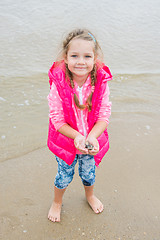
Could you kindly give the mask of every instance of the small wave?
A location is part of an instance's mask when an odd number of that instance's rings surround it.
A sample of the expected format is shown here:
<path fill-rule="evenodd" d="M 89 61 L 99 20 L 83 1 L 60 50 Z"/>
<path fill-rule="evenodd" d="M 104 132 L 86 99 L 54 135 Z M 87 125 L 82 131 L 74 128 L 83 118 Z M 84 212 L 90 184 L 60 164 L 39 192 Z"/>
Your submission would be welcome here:
<path fill-rule="evenodd" d="M 31 105 L 29 103 L 29 100 L 25 100 L 25 104 L 27 105 Z"/>
<path fill-rule="evenodd" d="M 1 101 L 5 101 L 7 100 L 1 97 L 0 98 Z"/>

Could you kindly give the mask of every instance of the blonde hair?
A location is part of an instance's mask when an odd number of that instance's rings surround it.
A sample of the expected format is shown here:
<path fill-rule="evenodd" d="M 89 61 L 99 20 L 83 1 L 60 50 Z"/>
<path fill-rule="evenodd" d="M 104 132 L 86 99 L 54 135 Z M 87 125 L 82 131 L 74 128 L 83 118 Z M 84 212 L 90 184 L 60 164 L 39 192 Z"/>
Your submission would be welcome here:
<path fill-rule="evenodd" d="M 76 39 L 82 39 L 88 41 L 92 41 L 94 44 L 94 53 L 96 57 L 96 58 L 101 57 L 102 57 L 102 52 L 100 47 L 95 37 L 91 32 L 86 29 L 77 29 L 75 30 L 74 30 L 67 35 L 65 40 L 63 42 L 61 54 L 61 56 L 64 60 L 66 58 L 71 40 Z M 91 83 L 92 89 L 91 93 L 87 99 L 85 105 L 80 105 L 79 100 L 75 92 L 74 93 L 74 101 L 76 105 L 78 108 L 83 110 L 84 109 L 87 107 L 89 112 L 90 110 L 91 112 L 92 104 L 92 97 L 96 80 L 96 76 L 97 68 L 95 63 L 94 66 L 91 72 Z M 74 89 L 74 83 L 72 75 L 72 72 L 68 69 L 68 65 L 66 63 L 66 78 L 69 78 L 72 89 Z"/>

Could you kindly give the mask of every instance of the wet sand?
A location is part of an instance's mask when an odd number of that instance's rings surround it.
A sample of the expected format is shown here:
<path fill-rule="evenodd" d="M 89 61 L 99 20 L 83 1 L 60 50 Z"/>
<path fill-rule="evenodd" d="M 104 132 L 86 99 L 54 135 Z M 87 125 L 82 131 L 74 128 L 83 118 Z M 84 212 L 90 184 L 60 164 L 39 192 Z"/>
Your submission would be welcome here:
<path fill-rule="evenodd" d="M 144 240 L 160 240 L 160 168 L 159 153 L 160 131 L 158 119 L 150 115 L 143 116 L 135 115 L 126 113 L 113 117 L 109 126 L 110 142 L 110 150 L 103 160 L 97 172 L 95 188 L 95 192 L 104 204 L 105 209 L 103 213 L 98 215 L 94 214 L 91 209 L 85 201 L 83 188 L 76 168 L 76 173 L 73 181 L 65 193 L 62 210 L 61 223 L 52 223 L 47 218 L 47 214 L 53 198 L 53 181 L 57 167 L 56 162 L 51 152 L 45 147 L 27 154 L 23 156 L 5 161 L 0 164 L 1 193 L 0 202 L 1 207 L 0 212 L 1 219 L 0 226 L 0 238 L 3 240 L 23 240 L 27 239 L 36 240 L 76 240 L 78 239 L 95 240 L 99 239 L 104 240 Z"/>

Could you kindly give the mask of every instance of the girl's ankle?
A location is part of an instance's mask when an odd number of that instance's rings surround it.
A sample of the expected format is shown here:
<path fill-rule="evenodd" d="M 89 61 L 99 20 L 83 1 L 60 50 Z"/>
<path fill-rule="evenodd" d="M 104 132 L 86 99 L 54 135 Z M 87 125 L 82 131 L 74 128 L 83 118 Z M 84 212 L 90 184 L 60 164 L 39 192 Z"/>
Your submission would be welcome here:
<path fill-rule="evenodd" d="M 86 199 L 91 199 L 93 196 L 94 198 L 94 194 L 89 194 L 91 195 L 86 195 Z"/>
<path fill-rule="evenodd" d="M 54 203 L 58 205 L 62 205 L 62 201 L 59 201 L 53 200 L 53 205 Z"/>

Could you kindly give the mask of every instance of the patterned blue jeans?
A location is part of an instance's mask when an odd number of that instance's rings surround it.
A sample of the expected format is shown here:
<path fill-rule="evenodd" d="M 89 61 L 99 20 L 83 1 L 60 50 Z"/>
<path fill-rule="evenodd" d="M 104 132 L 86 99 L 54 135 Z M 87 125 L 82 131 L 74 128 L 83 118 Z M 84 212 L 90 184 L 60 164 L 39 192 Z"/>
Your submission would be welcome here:
<path fill-rule="evenodd" d="M 73 163 L 69 166 L 66 162 L 59 158 L 60 157 L 55 156 L 58 163 L 58 170 L 54 183 L 57 188 L 62 189 L 66 188 L 72 180 L 75 172 L 75 166 L 78 160 L 79 164 L 79 168 L 78 166 L 79 174 L 80 178 L 81 176 L 82 183 L 86 186 L 90 186 L 94 184 L 95 180 L 95 165 L 94 156 L 92 156 L 88 154 L 76 154 L 76 156 Z"/>

